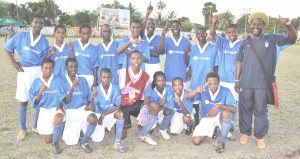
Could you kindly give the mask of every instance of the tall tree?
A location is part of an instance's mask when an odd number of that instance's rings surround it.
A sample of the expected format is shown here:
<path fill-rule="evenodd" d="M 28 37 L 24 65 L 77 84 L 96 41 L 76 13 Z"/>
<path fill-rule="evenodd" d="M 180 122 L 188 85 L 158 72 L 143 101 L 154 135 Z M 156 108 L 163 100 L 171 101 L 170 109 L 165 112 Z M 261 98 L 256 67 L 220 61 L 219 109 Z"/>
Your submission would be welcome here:
<path fill-rule="evenodd" d="M 211 26 L 211 22 L 212 14 L 215 12 L 217 12 L 216 6 L 217 5 L 211 2 L 207 2 L 206 4 L 205 2 L 203 9 L 202 8 L 202 13 L 205 19 L 205 27 L 208 28 Z"/>
<path fill-rule="evenodd" d="M 160 13 L 162 13 L 163 10 L 166 9 L 166 4 L 162 1 L 161 0 L 157 3 L 157 7 Z"/>
<path fill-rule="evenodd" d="M 164 14 L 162 13 L 165 8 L 166 10 L 166 4 L 162 1 L 160 0 L 156 5 L 158 9 L 158 11 L 156 16 L 154 16 L 156 23 L 157 26 L 159 27 L 163 27 L 165 25 L 165 21 L 166 17 L 162 15 Z"/>
<path fill-rule="evenodd" d="M 169 11 L 167 15 L 167 18 L 168 22 L 169 22 L 176 19 L 177 17 L 177 13 L 176 15 L 175 11 Z"/>
<path fill-rule="evenodd" d="M 228 25 L 233 23 L 233 21 L 235 18 L 235 17 L 230 11 L 226 11 L 226 12 L 219 14 L 219 19 L 217 28 L 221 30 L 226 30 L 226 29 Z"/>
<path fill-rule="evenodd" d="M 133 6 L 131 2 L 130 1 L 128 8 L 130 12 L 130 19 L 133 20 L 131 19 L 136 19 L 141 20 L 142 19 L 142 15 L 141 12 L 140 12 L 136 9 L 134 5 Z"/>

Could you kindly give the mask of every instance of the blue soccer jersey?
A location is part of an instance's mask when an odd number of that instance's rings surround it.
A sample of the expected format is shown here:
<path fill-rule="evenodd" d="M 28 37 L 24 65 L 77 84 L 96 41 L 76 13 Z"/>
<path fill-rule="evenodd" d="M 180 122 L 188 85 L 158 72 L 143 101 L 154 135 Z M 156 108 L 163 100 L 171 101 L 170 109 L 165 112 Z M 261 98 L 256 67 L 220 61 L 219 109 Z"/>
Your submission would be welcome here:
<path fill-rule="evenodd" d="M 45 82 L 45 81 L 42 77 L 38 78 L 35 79 L 31 86 L 29 93 L 30 98 L 32 105 L 33 108 L 40 107 L 48 109 L 56 107 L 58 107 L 61 102 L 66 96 L 67 95 L 65 89 L 66 91 L 65 85 L 61 78 L 57 76 L 53 76 L 53 74 L 48 81 L 49 82 Z M 39 93 L 40 89 L 44 82 L 48 88 L 43 94 L 38 104 L 35 104 L 35 101 L 36 97 Z"/>
<path fill-rule="evenodd" d="M 107 46 L 102 42 L 97 45 L 97 62 L 98 70 L 97 75 L 98 79 L 98 83 L 101 83 L 100 78 L 100 73 L 101 69 L 105 67 L 110 69 L 112 74 L 112 78 L 111 83 L 117 85 L 118 83 L 117 71 L 119 68 L 118 57 L 117 50 L 119 46 L 119 43 L 116 41 L 111 40 L 109 44 Z"/>
<path fill-rule="evenodd" d="M 206 76 L 209 72 L 213 72 L 213 67 L 218 65 L 217 59 L 218 51 L 217 47 L 215 45 L 208 43 L 206 43 L 202 49 L 199 45 L 200 44 L 193 45 L 190 53 L 189 54 L 190 56 L 189 65 L 191 69 L 191 75 L 192 75 L 191 79 L 190 90 L 194 90 L 198 87 L 205 84 L 206 82 Z"/>
<path fill-rule="evenodd" d="M 185 83 L 186 81 L 186 73 L 187 65 L 185 61 L 185 51 L 187 47 L 191 47 L 191 45 L 190 41 L 182 36 L 181 36 L 177 42 L 176 41 L 173 37 L 169 37 L 165 38 L 165 49 L 166 57 L 165 62 L 164 71 L 166 75 L 166 81 L 168 82 L 172 82 L 173 78 L 178 77 L 180 77 Z"/>
<path fill-rule="evenodd" d="M 217 91 L 213 96 L 212 94 L 208 87 L 206 87 L 206 89 L 204 92 L 200 93 L 200 96 L 195 96 L 198 98 L 200 97 L 201 103 L 201 115 L 204 117 L 209 117 L 208 113 L 213 106 L 217 104 L 227 105 L 236 106 L 236 102 L 232 94 L 228 88 L 221 86 L 220 85 Z M 218 110 L 215 115 L 215 116 L 222 111 L 222 109 L 218 109 Z"/>
<path fill-rule="evenodd" d="M 60 47 L 56 45 L 54 45 L 54 46 L 56 50 L 55 54 L 52 55 L 51 58 L 54 62 L 55 63 L 53 73 L 53 75 L 61 76 L 59 77 L 64 78 L 67 72 L 65 68 L 65 62 L 67 59 L 67 58 L 71 57 L 71 52 L 69 48 L 66 43 L 63 43 Z"/>
<path fill-rule="evenodd" d="M 187 109 L 188 113 L 188 114 L 192 114 L 193 105 L 193 101 L 192 99 L 188 99 L 184 97 L 188 94 L 188 91 L 184 89 L 183 88 L 183 92 L 181 96 L 180 95 L 180 99 L 186 109 Z M 174 110 L 179 113 L 183 113 L 182 112 L 181 108 L 177 102 L 174 102 Z M 176 96 L 174 91 L 173 93 L 173 97 L 175 97 Z"/>
<path fill-rule="evenodd" d="M 159 104 L 160 104 L 161 101 L 163 97 L 166 98 L 167 102 L 164 105 L 164 107 L 166 107 L 170 109 L 173 109 L 174 105 L 174 99 L 171 86 L 167 85 L 166 84 L 162 93 L 161 93 L 157 91 L 156 87 L 152 89 L 152 91 L 150 96 L 150 100 L 151 102 L 155 102 Z"/>
<path fill-rule="evenodd" d="M 6 50 L 10 52 L 14 52 L 15 49 L 18 53 L 20 58 L 20 64 L 24 67 L 40 66 L 43 59 L 48 54 L 49 44 L 48 40 L 43 36 L 41 35 L 38 36 L 34 42 L 33 40 L 33 36 L 32 31 L 28 32 L 21 32 L 12 37 L 12 38 L 3 45 Z"/>
<path fill-rule="evenodd" d="M 150 38 L 146 37 L 148 36 L 143 36 L 143 39 L 148 41 L 150 48 L 150 60 L 145 63 L 149 64 L 158 64 L 160 62 L 160 58 L 158 57 L 151 56 L 151 52 L 158 52 L 160 42 L 161 36 L 155 35 L 154 35 Z"/>
<path fill-rule="evenodd" d="M 91 96 L 91 91 L 87 82 L 85 78 L 81 77 L 77 77 L 78 81 L 79 81 L 79 85 L 74 89 L 72 97 L 69 103 L 68 104 L 64 104 L 64 108 L 67 109 L 76 109 L 81 107 L 87 105 L 89 100 L 90 100 Z M 63 81 L 66 85 L 65 90 L 66 88 L 65 92 L 69 93 L 69 90 L 70 92 L 72 86 L 72 82 L 68 75 L 64 75 L 66 76 L 63 79 Z"/>
<path fill-rule="evenodd" d="M 107 94 L 106 93 L 104 89 L 101 84 L 100 85 L 96 87 L 96 92 L 97 90 L 98 94 L 95 98 L 94 100 L 95 106 L 95 112 L 101 114 L 108 111 L 112 109 L 116 106 L 120 106 L 121 104 L 121 96 L 120 91 L 117 85 L 110 84 Z"/>
<path fill-rule="evenodd" d="M 142 54 L 145 58 L 146 56 L 147 61 L 150 60 L 150 47 L 147 41 L 140 41 L 142 42 L 138 45 L 132 44 L 129 45 L 128 50 L 132 51 L 135 50 L 139 50 Z M 130 55 L 124 51 L 119 57 L 119 63 L 121 63 L 124 69 L 125 68 L 130 67 L 131 65 L 130 59 Z M 133 38 L 130 37 L 126 37 L 128 38 L 123 39 L 119 42 L 119 46 L 121 46 L 125 44 Z M 143 61 L 141 65 L 142 70 L 145 70 L 145 65 Z"/>
<path fill-rule="evenodd" d="M 220 54 L 218 62 L 219 62 L 218 73 L 220 77 L 220 81 L 224 82 L 233 83 L 235 82 L 236 76 L 236 71 L 237 55 L 241 42 L 240 40 L 237 40 L 233 43 L 231 43 L 229 39 L 226 39 L 219 36 L 218 35 L 216 40 L 213 39 L 213 42 L 215 42 L 219 50 Z"/>
<path fill-rule="evenodd" d="M 72 42 L 72 43 L 75 55 L 78 62 L 78 69 L 77 73 L 80 75 L 93 75 L 93 69 L 96 65 L 97 57 L 97 51 L 95 46 L 89 42 L 83 46 L 80 40 L 81 39 Z"/>

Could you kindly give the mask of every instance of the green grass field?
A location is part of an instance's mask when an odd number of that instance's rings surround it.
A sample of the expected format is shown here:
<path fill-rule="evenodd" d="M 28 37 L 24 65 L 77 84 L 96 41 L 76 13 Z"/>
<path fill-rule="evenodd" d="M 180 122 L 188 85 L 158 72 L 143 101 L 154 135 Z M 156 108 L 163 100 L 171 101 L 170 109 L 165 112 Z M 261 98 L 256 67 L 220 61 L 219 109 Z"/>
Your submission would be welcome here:
<path fill-rule="evenodd" d="M 107 132 L 104 140 L 100 143 L 96 143 L 90 142 L 94 152 L 90 154 L 85 153 L 79 145 L 71 146 L 66 146 L 62 140 L 60 143 L 64 153 L 56 156 L 52 151 L 52 146 L 44 143 L 41 136 L 30 131 L 33 124 L 33 110 L 29 105 L 27 116 L 27 126 L 29 134 L 24 141 L 16 141 L 16 136 L 19 130 L 18 113 L 18 101 L 14 99 L 16 87 L 16 78 L 17 72 L 12 66 L 2 47 L 0 50 L 0 114 L 0 158 L 95 158 L 175 158 L 209 158 L 222 158 L 226 159 L 247 158 L 255 159 L 268 158 L 280 159 L 285 158 L 300 158 L 300 128 L 299 124 L 300 118 L 300 88 L 299 84 L 300 74 L 299 64 L 300 58 L 300 45 L 294 45 L 284 50 L 280 57 L 276 72 L 279 90 L 280 102 L 281 106 L 279 110 L 275 110 L 273 106 L 269 106 L 269 120 L 270 124 L 269 133 L 265 136 L 266 146 L 266 150 L 259 150 L 256 146 L 255 138 L 252 136 L 249 144 L 243 145 L 236 141 L 228 141 L 224 153 L 218 155 L 215 151 L 216 140 L 208 138 L 204 143 L 199 146 L 194 146 L 191 142 L 191 136 L 187 136 L 183 134 L 176 136 L 171 136 L 171 139 L 166 141 L 160 135 L 157 127 L 153 133 L 153 138 L 158 142 L 158 146 L 152 146 L 145 143 L 141 143 L 137 141 L 138 129 L 136 125 L 129 129 L 128 137 L 123 141 L 123 145 L 129 150 L 126 154 L 121 155 L 113 146 L 114 136 L 114 132 Z M 235 130 L 232 134 L 239 139 L 238 116 L 235 125 Z M 101 41 L 94 38 L 90 40 L 95 44 Z M 0 37 L 0 43 L 3 44 L 3 37 Z M 49 38 L 49 42 L 53 42 L 54 38 Z M 164 61 L 164 55 L 161 60 Z M 66 41 L 70 40 L 66 37 Z"/>

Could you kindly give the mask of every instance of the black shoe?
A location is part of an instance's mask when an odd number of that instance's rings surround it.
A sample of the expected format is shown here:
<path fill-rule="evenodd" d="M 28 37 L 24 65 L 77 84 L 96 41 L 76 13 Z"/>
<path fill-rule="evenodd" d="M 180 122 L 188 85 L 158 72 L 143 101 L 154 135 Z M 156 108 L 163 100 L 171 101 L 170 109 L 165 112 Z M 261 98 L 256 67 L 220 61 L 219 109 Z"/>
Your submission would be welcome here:
<path fill-rule="evenodd" d="M 90 147 L 88 142 L 84 143 L 83 144 L 81 140 L 80 145 L 84 150 L 85 152 L 90 153 L 94 150 Z"/>
<path fill-rule="evenodd" d="M 190 135 L 193 131 L 193 125 L 189 126 L 188 126 L 185 132 L 186 135 Z"/>
<path fill-rule="evenodd" d="M 58 141 L 56 142 L 53 144 L 52 143 L 53 151 L 55 154 L 60 154 L 62 151 L 62 149 L 61 149 Z"/>
<path fill-rule="evenodd" d="M 221 153 L 224 152 L 225 148 L 225 143 L 218 142 L 218 146 L 216 147 L 216 151 L 217 153 Z"/>
<path fill-rule="evenodd" d="M 231 132 L 234 131 L 234 125 L 232 125 L 232 127 L 230 129 Z"/>
<path fill-rule="evenodd" d="M 214 132 L 212 138 L 215 139 L 218 137 L 218 130 L 217 125 L 214 130 Z"/>

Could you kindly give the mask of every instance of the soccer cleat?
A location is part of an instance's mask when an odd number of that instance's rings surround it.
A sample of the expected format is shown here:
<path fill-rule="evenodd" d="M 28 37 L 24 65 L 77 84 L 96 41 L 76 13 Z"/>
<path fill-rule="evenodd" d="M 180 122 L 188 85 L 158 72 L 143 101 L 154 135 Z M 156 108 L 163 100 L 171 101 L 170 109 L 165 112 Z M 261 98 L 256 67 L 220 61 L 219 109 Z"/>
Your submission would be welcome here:
<path fill-rule="evenodd" d="M 193 126 L 191 125 L 192 126 L 188 126 L 185 132 L 186 135 L 190 135 L 193 131 Z"/>
<path fill-rule="evenodd" d="M 38 132 L 37 128 L 33 128 L 30 130 L 34 133 L 38 133 Z"/>
<path fill-rule="evenodd" d="M 90 147 L 88 142 L 84 143 L 80 142 L 80 146 L 84 149 L 85 152 L 90 153 L 94 150 Z"/>
<path fill-rule="evenodd" d="M 216 147 L 216 151 L 217 153 L 221 153 L 224 152 L 225 148 L 225 143 L 218 142 L 218 146 Z"/>
<path fill-rule="evenodd" d="M 160 134 L 164 137 L 163 138 L 167 140 L 170 139 L 170 135 L 168 134 L 166 130 L 159 130 Z"/>
<path fill-rule="evenodd" d="M 139 136 L 139 141 L 143 141 L 146 142 L 151 145 L 157 145 L 157 142 L 152 139 L 150 135 L 145 135 L 147 136 Z"/>
<path fill-rule="evenodd" d="M 256 141 L 258 148 L 263 149 L 264 149 L 266 145 L 264 139 L 256 139 Z"/>
<path fill-rule="evenodd" d="M 236 139 L 237 138 L 233 137 L 231 133 L 228 133 L 227 138 L 228 140 L 235 141 Z"/>
<path fill-rule="evenodd" d="M 241 138 L 240 136 L 240 143 L 245 144 L 247 144 L 249 141 L 249 136 L 245 134 L 242 134 Z"/>
<path fill-rule="evenodd" d="M 17 139 L 19 141 L 23 141 L 25 138 L 27 134 L 28 133 L 24 130 L 20 130 L 18 134 Z"/>
<path fill-rule="evenodd" d="M 115 148 L 122 154 L 126 152 L 126 150 L 122 144 L 121 142 L 118 142 L 114 144 Z"/>
<path fill-rule="evenodd" d="M 53 151 L 55 154 L 59 154 L 63 151 L 62 150 L 58 141 L 56 142 L 53 144 L 52 143 Z"/>

